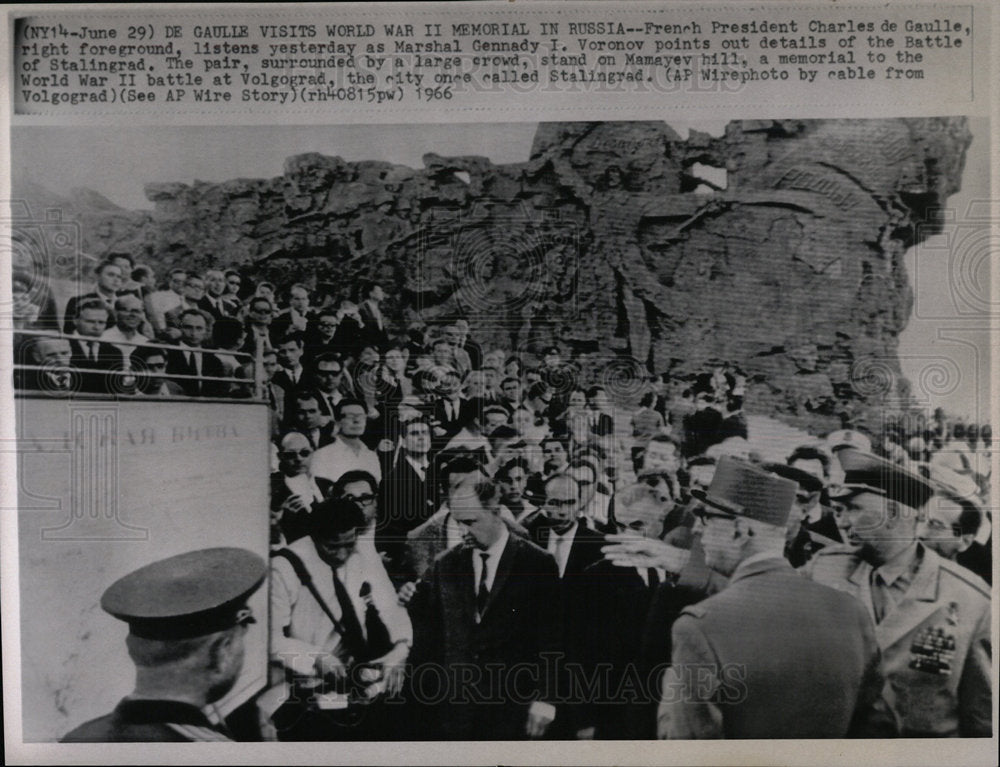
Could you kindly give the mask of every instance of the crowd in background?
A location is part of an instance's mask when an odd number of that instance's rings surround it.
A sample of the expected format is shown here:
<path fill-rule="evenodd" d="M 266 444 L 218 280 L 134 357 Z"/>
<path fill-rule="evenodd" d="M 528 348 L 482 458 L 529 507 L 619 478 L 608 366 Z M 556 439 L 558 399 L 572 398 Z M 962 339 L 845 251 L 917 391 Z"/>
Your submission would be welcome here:
<path fill-rule="evenodd" d="M 478 342 L 476 330 L 462 316 L 396 326 L 388 319 L 386 287 L 373 281 L 345 287 L 343 293 L 317 295 L 305 285 L 252 284 L 237 271 L 171 269 L 161 287 L 153 270 L 119 253 L 96 266 L 94 286 L 57 308 L 51 294 L 23 275 L 14 274 L 15 386 L 62 396 L 79 392 L 120 396 L 261 398 L 268 404 L 272 450 L 271 539 L 274 552 L 307 550 L 272 563 L 272 654 L 289 674 L 336 676 L 336 668 L 296 665 L 307 649 L 330 651 L 330 627 L 323 611 L 302 615 L 301 567 L 310 568 L 318 540 L 349 541 L 342 562 L 319 558 L 335 570 L 357 560 L 359 593 L 329 595 L 347 616 L 350 599 L 362 616 L 376 603 L 387 638 L 385 653 L 404 645 L 413 657 L 439 657 L 447 641 L 420 623 L 429 608 L 420 588 L 441 556 L 469 538 L 460 515 L 465 496 L 496 510 L 507 534 L 533 542 L 555 561 L 560 616 L 546 647 L 585 664 L 609 660 L 614 671 L 594 699 L 609 702 L 627 667 L 661 662 L 647 623 L 655 592 L 671 573 L 635 567 L 636 579 L 624 593 L 608 586 L 605 535 L 627 533 L 691 547 L 693 494 L 708 489 L 721 457 L 737 458 L 799 483 L 784 554 L 793 565 L 803 566 L 822 548 L 846 542 L 840 515 L 827 490 L 838 481 L 835 453 L 846 446 L 874 454 L 927 477 L 952 504 L 930 511 L 922 529 L 926 544 L 985 579 L 992 578 L 989 505 L 992 426 L 961 423 L 942 414 L 887 416 L 877 431 L 852 426 L 789 444 L 781 461 L 763 459 L 743 409 L 746 375 L 737 365 L 720 364 L 695 374 L 645 373 L 627 398 L 598 378 L 586 381 L 572 354 L 560 343 L 516 351 Z M 656 693 L 645 692 L 626 705 L 579 705 L 548 731 L 564 737 L 654 737 Z M 337 523 L 320 513 L 345 499 L 361 512 L 356 520 L 341 506 Z M 351 627 L 346 619 L 335 635 L 373 638 L 373 629 Z M 544 708 L 529 714 L 528 732 L 552 723 Z M 482 734 L 457 727 L 433 732 L 454 738 Z M 378 728 L 394 728 L 392 718 L 372 719 Z M 375 729 L 365 737 L 389 736 L 385 729 Z M 57 331 L 48 336 L 23 331 Z"/>

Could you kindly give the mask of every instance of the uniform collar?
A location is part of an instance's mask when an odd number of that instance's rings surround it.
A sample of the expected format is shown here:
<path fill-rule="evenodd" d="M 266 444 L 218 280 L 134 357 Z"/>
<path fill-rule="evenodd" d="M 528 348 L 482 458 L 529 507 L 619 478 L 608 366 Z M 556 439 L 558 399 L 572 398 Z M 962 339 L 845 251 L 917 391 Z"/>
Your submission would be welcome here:
<path fill-rule="evenodd" d="M 758 552 L 741 561 L 730 577 L 729 584 L 735 583 L 737 580 L 777 569 L 791 569 L 791 565 L 779 554 L 771 552 Z"/>
<path fill-rule="evenodd" d="M 212 723 L 200 708 L 192 704 L 179 701 L 159 699 L 150 699 L 126 697 L 120 701 L 115 710 L 115 715 L 122 720 L 136 724 L 170 722 L 181 724 L 190 724 L 215 729 Z"/>

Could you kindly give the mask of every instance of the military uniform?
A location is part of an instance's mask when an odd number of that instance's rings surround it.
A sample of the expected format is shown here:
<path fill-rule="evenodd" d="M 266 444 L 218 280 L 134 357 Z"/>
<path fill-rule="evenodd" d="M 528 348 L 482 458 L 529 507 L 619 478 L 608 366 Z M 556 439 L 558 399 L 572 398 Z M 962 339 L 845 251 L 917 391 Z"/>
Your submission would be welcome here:
<path fill-rule="evenodd" d="M 188 552 L 151 563 L 120 578 L 107 588 L 101 598 L 101 607 L 112 616 L 128 623 L 130 637 L 139 642 L 150 640 L 167 645 L 176 642 L 182 661 L 185 643 L 255 622 L 246 600 L 264 581 L 267 566 L 259 556 L 245 549 L 221 547 Z M 207 706 L 217 698 L 206 689 L 199 690 L 200 678 L 195 676 L 178 681 L 176 700 L 169 697 L 171 690 L 155 689 L 163 698 L 145 697 L 143 693 L 141 667 L 135 694 L 122 699 L 111 713 L 84 723 L 65 735 L 62 742 L 225 742 L 233 740 L 223 724 L 213 724 L 202 708 L 189 701 L 192 695 L 203 695 L 202 702 Z M 237 675 L 242 664 L 243 636 L 238 636 L 240 665 L 232 668 Z"/>
<path fill-rule="evenodd" d="M 80 725 L 65 736 L 61 742 L 228 742 L 232 739 L 220 728 L 213 725 L 206 715 L 197 707 L 183 702 L 166 700 L 133 699 L 125 697 L 111 713 Z"/>
<path fill-rule="evenodd" d="M 992 735 L 991 650 L 991 611 L 989 586 L 966 569 L 945 559 L 922 545 L 918 545 L 919 566 L 902 600 L 888 609 L 875 629 L 883 660 L 883 673 L 887 680 L 884 696 L 898 718 L 903 737 L 940 736 L 988 737 Z M 855 595 L 875 619 L 871 586 L 872 565 L 862 560 L 854 549 L 838 545 L 819 551 L 805 569 L 815 581 Z"/>

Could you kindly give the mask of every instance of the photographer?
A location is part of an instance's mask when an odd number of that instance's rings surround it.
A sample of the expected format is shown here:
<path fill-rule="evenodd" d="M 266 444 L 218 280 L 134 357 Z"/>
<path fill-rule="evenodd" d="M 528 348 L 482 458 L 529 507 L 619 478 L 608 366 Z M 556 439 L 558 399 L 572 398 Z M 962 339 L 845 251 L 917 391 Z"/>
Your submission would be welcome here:
<path fill-rule="evenodd" d="M 394 588 L 379 560 L 357 554 L 357 531 L 365 525 L 364 515 L 355 502 L 346 499 L 332 499 L 317 503 L 311 516 L 309 534 L 271 556 L 271 661 L 283 668 L 290 681 L 289 695 L 273 717 L 280 740 L 345 740 L 392 737 L 379 706 L 382 691 L 394 697 L 402 687 L 404 667 L 412 640 L 412 629 L 406 610 L 398 604 Z"/>

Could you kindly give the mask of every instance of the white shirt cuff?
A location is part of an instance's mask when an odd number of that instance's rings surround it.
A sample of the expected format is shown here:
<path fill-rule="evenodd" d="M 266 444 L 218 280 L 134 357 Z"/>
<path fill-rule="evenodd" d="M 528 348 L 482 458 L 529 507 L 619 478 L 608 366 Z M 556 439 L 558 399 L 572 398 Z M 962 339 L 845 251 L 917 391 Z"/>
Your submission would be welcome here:
<path fill-rule="evenodd" d="M 535 715 L 551 722 L 556 718 L 556 710 L 554 705 L 541 701 L 533 701 L 529 708 L 529 714 Z"/>

